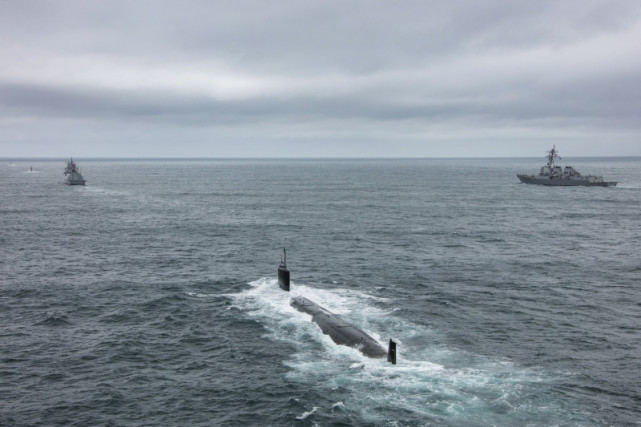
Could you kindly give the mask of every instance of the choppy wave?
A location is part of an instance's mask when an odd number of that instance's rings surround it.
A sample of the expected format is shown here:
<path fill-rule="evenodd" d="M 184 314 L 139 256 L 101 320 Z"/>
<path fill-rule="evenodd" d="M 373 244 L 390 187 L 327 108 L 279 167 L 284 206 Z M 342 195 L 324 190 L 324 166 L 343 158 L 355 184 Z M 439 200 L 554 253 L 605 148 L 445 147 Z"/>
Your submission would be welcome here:
<path fill-rule="evenodd" d="M 63 315 L 51 314 L 45 319 L 36 323 L 36 325 L 57 327 L 60 326 L 66 326 L 70 324 L 68 320 L 67 316 Z"/>
<path fill-rule="evenodd" d="M 0 169 L 2 228 L 0 258 L 0 425 L 500 425 L 631 425 L 641 420 L 641 342 L 638 325 L 641 236 L 639 160 L 607 160 L 608 178 L 620 182 L 615 188 L 547 188 L 520 184 L 513 174 L 540 167 L 539 162 L 504 160 L 233 161 L 82 161 L 83 173 L 91 185 L 81 189 L 62 184 L 63 163 L 42 161 L 31 164 L 39 173 L 26 176 L 27 163 Z M 295 294 L 304 295 L 351 321 L 383 343 L 392 337 L 399 343 L 398 365 L 367 358 L 353 348 L 335 345 L 305 314 L 293 309 L 274 278 L 282 246 L 287 246 Z"/>
<path fill-rule="evenodd" d="M 362 292 L 345 289 L 328 290 L 292 283 L 291 294 L 280 291 L 275 279 L 265 278 L 249 283 L 250 288 L 229 296 L 233 301 L 233 305 L 265 326 L 270 339 L 286 342 L 296 350 L 283 363 L 292 369 L 287 375 L 287 379 L 309 387 L 339 390 L 348 397 L 341 406 L 345 411 L 356 413 L 367 422 L 384 423 L 389 420 L 389 412 L 412 413 L 411 419 L 440 419 L 464 423 L 471 423 L 492 420 L 497 423 L 506 416 L 513 420 L 548 419 L 563 416 L 565 409 L 556 405 L 551 398 L 536 401 L 541 385 L 551 381 L 545 374 L 520 367 L 507 360 L 495 360 L 479 355 L 469 354 L 430 340 L 433 331 L 399 318 L 394 318 L 393 309 L 380 305 L 381 298 Z M 304 295 L 355 323 L 381 342 L 386 342 L 381 337 L 393 335 L 399 346 L 398 365 L 392 365 L 381 359 L 370 359 L 354 349 L 337 345 L 313 323 L 308 315 L 297 311 L 289 305 L 291 295 Z M 320 408 L 314 406 L 299 419 L 310 417 Z M 405 341 L 425 343 L 405 345 Z"/>

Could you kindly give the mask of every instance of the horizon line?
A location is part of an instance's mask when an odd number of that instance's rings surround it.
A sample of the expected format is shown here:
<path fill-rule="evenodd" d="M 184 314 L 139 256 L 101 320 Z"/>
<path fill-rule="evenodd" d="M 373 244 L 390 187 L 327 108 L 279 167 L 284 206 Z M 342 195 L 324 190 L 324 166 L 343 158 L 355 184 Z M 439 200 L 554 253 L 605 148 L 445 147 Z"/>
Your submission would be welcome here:
<path fill-rule="evenodd" d="M 465 160 L 488 159 L 524 159 L 545 158 L 545 156 L 515 156 L 497 157 L 493 156 L 483 157 L 381 157 L 173 157 L 169 156 L 163 157 L 91 157 L 79 156 L 78 159 L 91 160 L 184 160 L 188 161 L 207 160 Z M 34 156 L 21 156 L 17 157 L 0 157 L 0 160 L 6 161 L 17 160 L 63 160 L 74 157 Z M 641 155 L 620 155 L 618 156 L 583 156 L 571 157 L 571 159 L 612 158 L 639 158 Z"/>

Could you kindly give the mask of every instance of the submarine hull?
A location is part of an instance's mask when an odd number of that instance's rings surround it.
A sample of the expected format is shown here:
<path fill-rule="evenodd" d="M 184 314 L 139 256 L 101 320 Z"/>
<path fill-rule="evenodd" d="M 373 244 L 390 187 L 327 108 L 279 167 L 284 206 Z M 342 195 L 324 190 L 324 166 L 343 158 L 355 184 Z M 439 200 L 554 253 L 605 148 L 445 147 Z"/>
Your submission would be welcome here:
<path fill-rule="evenodd" d="M 388 352 L 373 338 L 363 331 L 349 323 L 337 315 L 331 312 L 310 300 L 304 297 L 298 296 L 292 298 L 290 305 L 300 311 L 311 315 L 313 320 L 320 328 L 324 334 L 329 335 L 336 344 L 349 346 L 357 349 L 370 358 L 383 358 L 388 356 Z"/>

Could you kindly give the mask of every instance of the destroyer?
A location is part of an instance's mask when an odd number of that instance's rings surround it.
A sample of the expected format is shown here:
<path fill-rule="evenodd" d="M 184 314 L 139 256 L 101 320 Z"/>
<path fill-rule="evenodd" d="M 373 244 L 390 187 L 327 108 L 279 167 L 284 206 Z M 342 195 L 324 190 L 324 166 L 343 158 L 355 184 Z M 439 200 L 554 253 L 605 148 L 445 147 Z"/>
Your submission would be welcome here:
<path fill-rule="evenodd" d="M 604 180 L 602 176 L 587 175 L 587 176 L 582 175 L 571 166 L 567 166 L 563 167 L 555 165 L 555 159 L 561 159 L 554 145 L 553 148 L 549 151 L 547 156 L 548 162 L 541 169 L 538 175 L 531 175 L 517 174 L 517 176 L 522 183 L 555 186 L 601 186 L 605 187 L 612 186 L 616 186 L 617 182 L 612 181 L 608 182 Z"/>
<path fill-rule="evenodd" d="M 64 172 L 66 176 L 66 181 L 65 181 L 67 185 L 85 185 L 86 180 L 85 180 L 80 172 L 78 167 L 72 158 L 67 162 Z"/>

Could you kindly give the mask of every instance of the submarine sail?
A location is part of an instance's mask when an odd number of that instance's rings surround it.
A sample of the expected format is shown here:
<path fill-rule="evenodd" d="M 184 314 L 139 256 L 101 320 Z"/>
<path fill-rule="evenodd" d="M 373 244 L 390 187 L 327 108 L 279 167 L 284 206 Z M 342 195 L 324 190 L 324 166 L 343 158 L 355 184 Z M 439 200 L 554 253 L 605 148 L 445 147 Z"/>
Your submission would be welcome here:
<path fill-rule="evenodd" d="M 286 261 L 286 250 L 287 249 L 283 248 L 283 255 L 281 258 L 281 262 L 278 268 L 278 281 L 280 288 L 286 291 L 290 291 L 290 273 L 287 268 Z"/>

